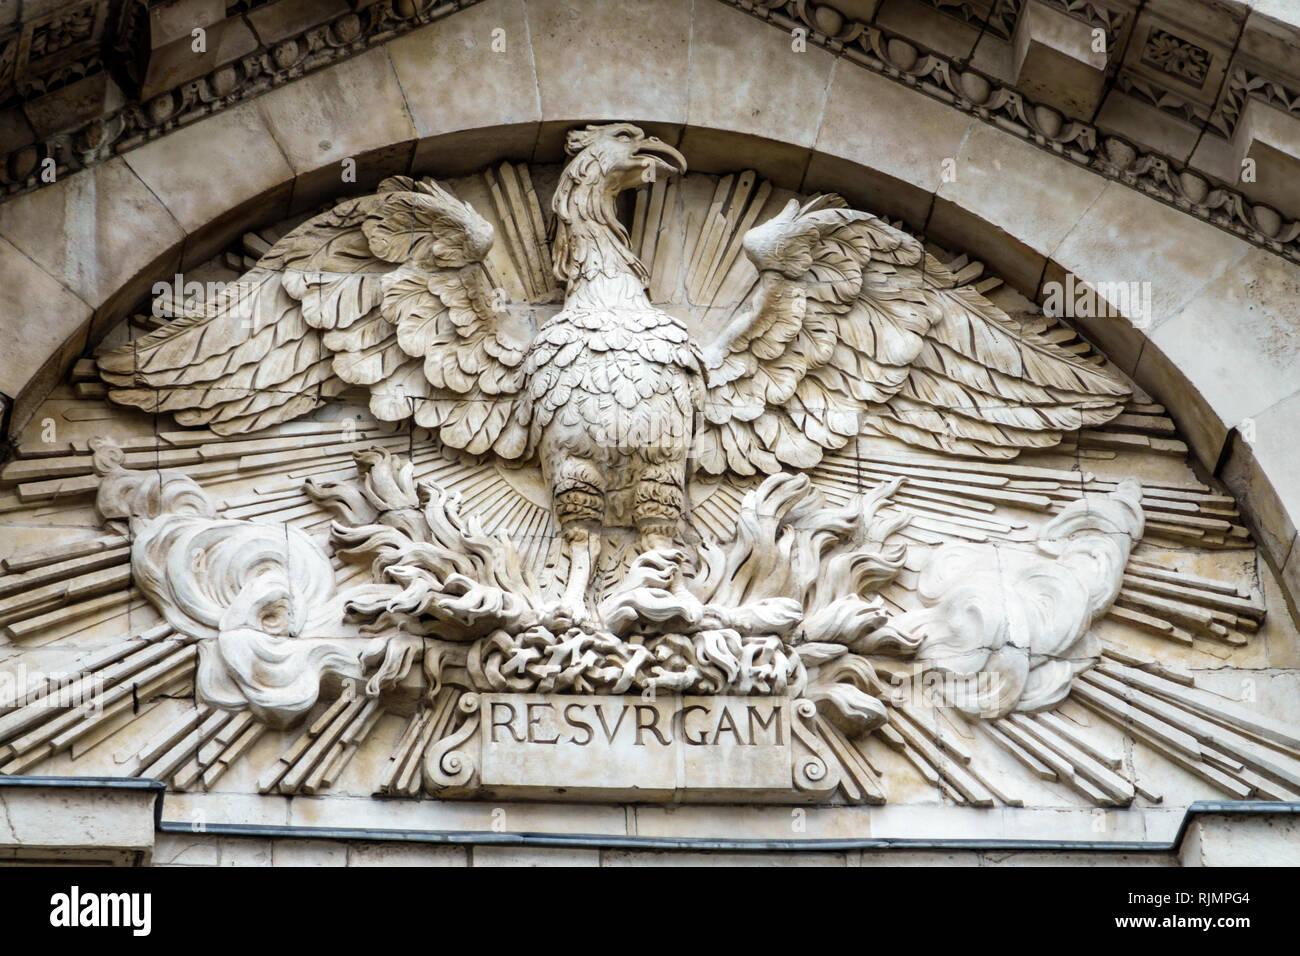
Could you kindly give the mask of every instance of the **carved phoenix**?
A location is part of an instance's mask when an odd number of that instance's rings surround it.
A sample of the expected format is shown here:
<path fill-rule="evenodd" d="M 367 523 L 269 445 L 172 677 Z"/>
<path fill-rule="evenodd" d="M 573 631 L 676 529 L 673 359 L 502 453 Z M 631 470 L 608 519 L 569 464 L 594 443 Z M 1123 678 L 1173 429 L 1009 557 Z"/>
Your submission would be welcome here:
<path fill-rule="evenodd" d="M 742 248 L 758 274 L 749 295 L 705 342 L 694 339 L 685 320 L 650 301 L 648 275 L 616 213 L 618 193 L 686 169 L 680 152 L 627 123 L 573 130 L 551 206 L 551 262 L 564 292 L 563 307 L 520 337 L 518 309 L 501 302 L 485 264 L 495 231 L 473 208 L 430 179 L 387 178 L 374 195 L 344 201 L 287 233 L 244 277 L 238 295 L 190 313 L 98 360 L 112 399 L 227 434 L 250 432 L 306 414 L 351 386 L 369 387 L 372 414 L 429 428 L 449 447 L 508 460 L 539 462 L 570 561 L 564 605 L 581 615 L 604 526 L 635 528 L 648 549 L 683 535 L 690 473 L 749 475 L 810 467 L 866 430 L 955 454 L 1009 459 L 1023 449 L 1051 447 L 1068 431 L 1106 422 L 1119 413 L 1130 390 L 1106 371 L 1022 327 L 925 252 L 917 239 L 829 195 L 788 203 L 779 214 L 745 233 Z"/>

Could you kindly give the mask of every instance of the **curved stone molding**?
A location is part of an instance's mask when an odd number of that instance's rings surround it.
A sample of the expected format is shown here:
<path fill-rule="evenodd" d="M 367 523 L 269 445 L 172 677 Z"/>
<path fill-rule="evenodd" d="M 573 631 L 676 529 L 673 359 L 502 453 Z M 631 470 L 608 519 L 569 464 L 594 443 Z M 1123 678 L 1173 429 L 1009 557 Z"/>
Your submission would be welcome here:
<path fill-rule="evenodd" d="M 22 147 L 0 161 L 0 183 L 10 195 L 44 187 L 68 173 L 89 167 L 479 2 L 470 0 L 453 5 L 389 0 L 309 26 L 284 29 L 271 10 L 200 25 L 221 38 L 224 57 L 187 56 L 182 39 L 152 51 L 149 75 L 140 82 L 141 101 L 115 107 L 122 95 L 94 55 L 62 65 L 54 88 L 76 76 L 69 89 L 96 83 L 105 109 L 83 126 Z M 1211 154 L 1201 166 L 1103 133 L 1088 121 L 1094 108 L 1078 117 L 1067 92 L 1049 89 L 1054 79 L 1069 84 L 1047 69 L 1048 90 L 1040 90 L 1022 61 L 1017 82 L 1006 82 L 926 47 L 925 41 L 843 15 L 830 4 L 813 4 L 798 0 L 721 0 L 782 27 L 878 73 L 894 78 L 1029 140 L 1291 258 L 1300 258 L 1300 227 L 1266 202 L 1248 200 L 1242 191 L 1221 181 L 1222 158 Z M 1208 84 L 1204 95 L 1219 105 L 1214 113 L 1185 98 L 1186 89 L 1166 90 L 1151 82 L 1168 72 L 1184 82 L 1204 86 L 1211 62 L 1216 77 L 1224 76 L 1223 58 L 1234 51 L 1209 52 L 1166 32 L 1168 13 L 1155 24 L 1141 19 L 1142 53 L 1119 73 L 1116 87 L 1231 141 L 1250 97 L 1292 113 L 1295 98 L 1284 80 L 1259 76 L 1261 56 L 1289 26 L 1269 20 L 1251 24 L 1252 37 L 1219 97 Z M 1112 8 L 1087 0 L 999 0 L 986 10 L 931 0 L 937 10 L 967 19 L 1020 51 L 1039 7 L 1105 32 L 1107 50 L 1119 49 L 1132 29 L 1129 6 L 1120 0 Z M 116 28 L 118 50 L 148 44 L 148 29 L 125 19 Z M 71 15 L 84 18 L 97 35 L 104 32 L 104 6 L 91 3 Z M 23 49 L 20 36 L 0 42 L 0 70 Z M 186 82 L 164 90 L 154 76 L 187 75 Z M 1197 73 L 1164 68 L 1166 62 L 1202 64 Z M 51 87 L 50 79 L 31 78 L 28 83 L 42 92 Z M 1108 74 L 1116 71 L 1107 51 L 1102 57 Z M 43 109 L 66 110 L 70 104 L 53 103 Z M 61 55 L 74 56 L 80 48 L 72 44 Z M 546 20 L 546 6 L 537 3 L 539 19 Z"/>

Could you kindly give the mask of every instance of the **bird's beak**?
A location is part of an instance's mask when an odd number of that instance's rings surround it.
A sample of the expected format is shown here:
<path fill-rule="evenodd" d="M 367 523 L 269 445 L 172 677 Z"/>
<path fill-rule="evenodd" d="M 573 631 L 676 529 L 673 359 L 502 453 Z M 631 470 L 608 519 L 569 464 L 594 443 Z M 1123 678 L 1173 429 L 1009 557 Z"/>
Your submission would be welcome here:
<path fill-rule="evenodd" d="M 665 175 L 684 174 L 687 169 L 686 159 L 680 152 L 655 137 L 647 137 L 637 148 L 637 156 L 650 161 L 653 165 L 647 168 L 651 168 L 657 173 L 661 173 Z"/>

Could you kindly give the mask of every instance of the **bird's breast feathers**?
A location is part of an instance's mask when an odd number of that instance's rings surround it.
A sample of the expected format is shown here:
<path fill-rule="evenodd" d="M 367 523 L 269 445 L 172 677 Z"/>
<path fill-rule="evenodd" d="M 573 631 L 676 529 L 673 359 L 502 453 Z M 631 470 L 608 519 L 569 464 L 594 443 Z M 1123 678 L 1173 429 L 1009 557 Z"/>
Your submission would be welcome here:
<path fill-rule="evenodd" d="M 658 309 L 638 310 L 563 310 L 539 330 L 530 350 L 527 365 L 535 424 L 543 426 L 564 409 L 579 411 L 582 419 L 594 420 L 606 411 L 634 409 L 690 415 L 696 405 L 702 372 L 698 354 L 691 344 L 684 322 Z"/>

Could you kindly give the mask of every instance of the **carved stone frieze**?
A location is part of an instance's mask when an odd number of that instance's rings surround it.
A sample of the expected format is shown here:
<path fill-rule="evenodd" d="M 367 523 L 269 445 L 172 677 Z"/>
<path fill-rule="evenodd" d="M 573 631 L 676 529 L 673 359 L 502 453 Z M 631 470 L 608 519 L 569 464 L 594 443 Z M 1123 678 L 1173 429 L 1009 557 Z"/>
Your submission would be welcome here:
<path fill-rule="evenodd" d="M 627 122 L 570 131 L 564 169 L 508 164 L 448 183 L 397 177 L 281 231 L 227 287 L 189 297 L 170 291 L 145 333 L 98 354 L 99 382 L 80 381 L 105 415 L 149 413 L 150 434 L 118 443 L 97 435 L 66 456 L 22 456 L 1 473 L 36 507 L 92 496 L 105 537 L 64 554 L 18 559 L 0 582 L 0 619 L 11 642 L 31 640 L 68 619 L 138 598 L 153 617 L 0 713 L 0 772 L 28 772 L 165 698 L 187 700 L 129 760 L 129 772 L 201 790 L 284 733 L 286 744 L 258 767 L 260 792 L 325 793 L 348 772 L 363 773 L 365 791 L 400 796 L 873 804 L 895 799 L 913 772 L 958 804 L 1025 804 L 1002 774 L 1013 765 L 1096 806 L 1160 799 L 1148 780 L 1096 739 L 1097 726 L 1143 745 L 1233 797 L 1287 798 L 1300 792 L 1296 731 L 1208 692 L 1135 648 L 1139 632 L 1176 644 L 1240 648 L 1265 619 L 1262 604 L 1220 581 L 1169 572 L 1151 558 L 1171 541 L 1231 552 L 1250 544 L 1228 500 L 1162 462 L 1186 454 L 1155 406 L 1135 401 L 1127 382 L 1051 319 L 1003 311 L 979 265 L 945 259 L 900 228 L 829 196 L 795 196 L 749 174 L 686 175 L 686 157 Z M 66 688 L 89 690 L 97 709 L 46 706 Z M 1114 448 L 1141 454 L 1100 477 L 1085 468 L 1115 458 Z"/>
<path fill-rule="evenodd" d="M 235 4 L 220 22 L 208 24 L 215 46 L 232 53 L 223 61 L 187 55 L 189 37 L 149 28 L 143 4 L 123 4 L 120 22 L 105 21 L 108 0 L 60 6 L 48 24 L 22 23 L 0 38 L 0 88 L 21 76 L 27 48 L 58 48 L 49 58 L 55 71 L 29 80 L 30 91 L 76 82 L 77 94 L 21 103 L 0 114 L 0 127 L 14 143 L 0 143 L 0 189 L 11 195 L 48 185 L 49 159 L 58 177 L 96 163 L 469 5 L 384 0 L 341 15 L 336 9 L 310 28 L 281 24 L 274 4 Z M 1163 143 L 1143 141 L 1140 127 L 1105 137 L 1094 124 L 1091 107 L 1074 116 L 1056 107 L 1075 98 L 1035 95 L 1036 82 L 1022 88 L 965 57 L 946 57 L 927 49 L 927 43 L 837 10 L 834 4 L 786 0 L 722 0 L 787 29 L 805 30 L 811 40 L 870 69 L 903 82 L 1011 132 L 1292 259 L 1300 259 L 1300 230 L 1293 220 L 1299 210 L 1280 189 L 1258 191 L 1216 156 L 1175 156 Z M 1033 0 L 1034 4 L 1104 31 L 1106 51 L 1128 50 L 1124 63 L 1107 51 L 1105 70 L 1116 90 L 1203 128 L 1213 136 L 1233 137 L 1247 97 L 1275 104 L 1290 112 L 1294 83 L 1285 63 L 1272 64 L 1244 39 L 1240 56 L 1224 44 L 1232 33 L 1202 24 L 1199 31 L 1184 29 L 1170 12 L 1137 14 L 1131 0 Z M 928 0 L 931 6 L 981 27 L 992 41 L 1011 44 L 1026 5 L 1014 0 Z M 76 60 L 85 23 L 91 24 L 92 47 L 115 50 L 113 68 L 105 71 L 91 55 Z M 1150 176 L 1113 164 L 1115 152 L 1130 153 L 1149 168 L 1171 170 L 1171 176 Z M 1178 187 L 1182 177 L 1207 184 L 1202 199 Z M 131 77 L 124 91 L 113 78 Z M 240 36 L 217 44 L 216 36 Z M 1081 98 L 1091 104 L 1095 90 Z"/>
<path fill-rule="evenodd" d="M 833 38 L 813 29 L 809 38 L 873 71 L 898 80 L 1107 177 L 1126 184 L 1291 259 L 1300 261 L 1300 224 L 1266 204 L 1252 202 L 1239 187 L 1218 180 L 1162 153 L 1116 135 L 1106 135 L 1096 124 L 1064 115 L 1050 106 L 1038 104 L 1009 84 L 971 67 L 923 48 L 876 25 L 847 22 Z M 794 0 L 777 4 L 757 5 L 745 0 L 725 0 L 784 29 L 808 29 L 811 22 L 803 6 Z M 1152 87 L 1148 78 L 1123 74 L 1117 80 L 1160 107 L 1198 115 L 1203 123 L 1209 112 L 1181 97 Z"/>
<path fill-rule="evenodd" d="M 120 3 L 118 22 L 109 21 L 110 0 L 87 0 L 23 24 L 10 38 L 0 33 L 0 107 L 15 94 L 32 126 L 25 142 L 0 142 L 0 193 L 15 194 L 54 182 L 43 162 L 52 160 L 57 178 L 90 167 L 129 149 L 440 18 L 480 0 L 435 3 L 431 0 L 383 0 L 340 15 L 334 5 L 322 5 L 329 18 L 303 28 L 300 14 L 287 16 L 292 28 L 285 32 L 278 13 L 257 14 L 258 3 L 234 5 L 225 18 L 210 23 L 199 10 L 186 20 L 184 8 L 177 13 L 185 28 L 171 33 L 151 21 L 150 3 Z M 73 97 L 45 96 L 78 81 L 82 84 Z M 194 51 L 191 26 L 206 30 L 202 51 Z M 106 70 L 101 49 L 111 50 L 112 70 Z M 18 138 L 17 116 L 13 122 L 0 124 Z M 130 79 L 123 91 L 112 75 Z"/>

